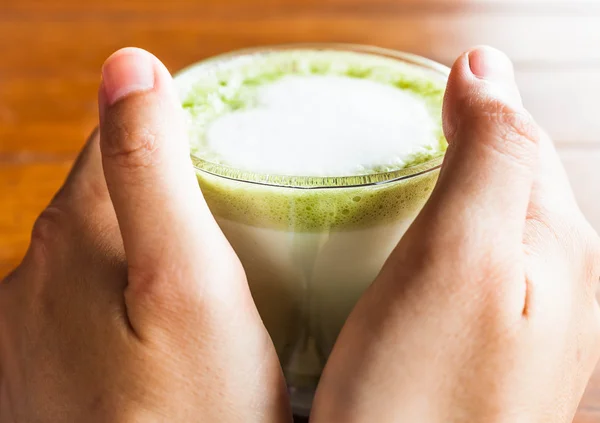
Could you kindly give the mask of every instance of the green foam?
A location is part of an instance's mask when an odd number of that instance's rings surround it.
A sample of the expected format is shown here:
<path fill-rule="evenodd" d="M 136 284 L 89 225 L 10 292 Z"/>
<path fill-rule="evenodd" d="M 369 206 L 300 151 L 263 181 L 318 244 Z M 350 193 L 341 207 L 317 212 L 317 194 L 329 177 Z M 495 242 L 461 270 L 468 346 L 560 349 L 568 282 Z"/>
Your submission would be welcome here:
<path fill-rule="evenodd" d="M 228 179 L 202 172 L 197 173 L 198 178 L 202 191 L 211 210 L 216 217 L 254 226 L 301 232 L 315 232 L 329 229 L 334 230 L 363 228 L 403 219 L 412 219 L 428 198 L 437 180 L 438 170 L 435 168 L 418 175 L 395 181 L 382 184 L 348 187 L 307 189 L 266 185 Z"/>
<path fill-rule="evenodd" d="M 193 83 L 188 87 L 182 104 L 191 121 L 191 150 L 200 185 L 212 212 L 218 217 L 256 226 L 312 232 L 327 229 L 345 229 L 369 226 L 404 218 L 412 218 L 427 199 L 439 174 L 436 169 L 447 147 L 441 124 L 441 110 L 446 78 L 445 74 L 379 55 L 337 50 L 296 49 L 256 53 L 209 61 L 194 70 Z M 439 128 L 439 145 L 416 151 L 402 168 L 375 168 L 369 170 L 370 174 L 336 178 L 302 177 L 256 174 L 229 168 L 203 147 L 206 127 L 219 116 L 237 110 L 254 107 L 258 86 L 273 82 L 286 75 L 332 75 L 368 79 L 417 94 L 422 97 Z"/>

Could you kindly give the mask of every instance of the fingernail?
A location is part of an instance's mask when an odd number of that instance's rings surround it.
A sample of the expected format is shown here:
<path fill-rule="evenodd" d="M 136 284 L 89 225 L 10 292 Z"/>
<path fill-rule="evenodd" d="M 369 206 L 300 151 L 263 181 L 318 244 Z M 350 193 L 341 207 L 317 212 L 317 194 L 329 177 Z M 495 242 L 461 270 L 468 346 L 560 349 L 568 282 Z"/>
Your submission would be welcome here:
<path fill-rule="evenodd" d="M 154 68 L 151 55 L 145 51 L 131 48 L 120 50 L 109 57 L 104 64 L 102 70 L 102 84 L 108 105 L 112 105 L 124 98 L 132 94 L 149 90 L 154 87 Z"/>
<path fill-rule="evenodd" d="M 488 82 L 487 87 L 487 92 L 509 104 L 518 107 L 522 107 L 522 99 L 515 81 L 514 70 L 512 63 L 508 57 L 500 51 L 491 47 L 484 46 L 474 49 L 468 53 L 469 67 L 474 76 Z"/>
<path fill-rule="evenodd" d="M 514 73 L 513 66 L 509 58 L 503 52 L 491 47 L 483 46 L 470 51 L 468 55 L 471 72 L 478 78 L 492 80 L 510 80 L 514 79 Z"/>

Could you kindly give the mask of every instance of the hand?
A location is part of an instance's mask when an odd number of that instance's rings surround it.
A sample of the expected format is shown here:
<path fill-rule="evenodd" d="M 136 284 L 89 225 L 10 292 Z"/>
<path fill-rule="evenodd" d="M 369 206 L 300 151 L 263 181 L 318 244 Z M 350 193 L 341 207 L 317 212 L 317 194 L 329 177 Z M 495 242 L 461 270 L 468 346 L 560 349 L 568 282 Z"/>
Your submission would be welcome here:
<path fill-rule="evenodd" d="M 566 177 L 551 142 L 523 109 L 510 62 L 503 54 L 490 48 L 478 48 L 458 58 L 451 71 L 444 106 L 445 131 L 450 144 L 436 188 L 427 204 L 387 262 L 377 280 L 363 296 L 343 328 L 322 377 L 313 408 L 312 422 L 378 422 L 477 423 L 518 422 L 561 423 L 570 422 L 600 353 L 600 315 L 594 292 L 600 275 L 600 240 L 576 205 Z"/>
<path fill-rule="evenodd" d="M 99 91 L 100 137 L 92 135 L 63 187 L 36 222 L 29 249 L 22 263 L 0 286 L 0 423 L 77 422 L 274 422 L 292 421 L 281 369 L 269 337 L 254 306 L 241 265 L 209 211 L 200 192 L 188 152 L 187 138 L 171 77 L 165 67 L 149 53 L 135 49 L 124 49 L 111 56 L 103 67 L 103 82 Z"/>

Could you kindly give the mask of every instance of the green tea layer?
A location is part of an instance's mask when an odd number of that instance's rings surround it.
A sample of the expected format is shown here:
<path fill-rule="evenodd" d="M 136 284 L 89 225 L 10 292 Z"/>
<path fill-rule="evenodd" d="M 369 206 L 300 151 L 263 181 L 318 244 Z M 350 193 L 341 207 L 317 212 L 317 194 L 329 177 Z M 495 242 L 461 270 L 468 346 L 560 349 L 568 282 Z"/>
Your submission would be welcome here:
<path fill-rule="evenodd" d="M 446 77 L 442 73 L 428 70 L 393 59 L 372 54 L 327 50 L 286 50 L 220 58 L 197 65 L 176 78 L 191 125 L 191 149 L 202 190 L 213 213 L 218 217 L 255 226 L 310 232 L 331 228 L 345 229 L 360 228 L 404 218 L 412 218 L 429 196 L 437 177 L 437 170 L 431 170 L 439 163 L 447 145 L 441 129 L 441 109 Z M 236 114 L 271 108 L 278 111 L 286 107 L 293 109 L 295 102 L 270 104 L 264 101 L 264 90 L 276 84 L 284 84 L 292 78 L 310 78 L 316 77 L 366 81 L 420 100 L 433 123 L 434 141 L 416 146 L 399 160 L 364 166 L 346 174 L 334 174 L 268 171 L 258 167 L 251 169 L 234 164 L 216 148 L 211 148 L 210 131 L 220 121 Z M 319 155 L 321 151 L 301 138 L 298 142 L 312 154 Z M 359 147 L 368 151 L 370 140 L 366 139 Z M 409 116 L 412 110 L 399 110 Z M 252 120 L 246 115 L 245 120 L 251 124 Z M 229 136 L 228 143 L 236 139 Z"/>
<path fill-rule="evenodd" d="M 395 221 L 399 219 L 412 219 L 424 204 L 434 187 L 438 174 L 437 169 L 402 180 L 377 185 L 337 188 L 304 189 L 264 185 L 232 180 L 202 172 L 198 173 L 199 182 L 207 202 L 213 214 L 217 217 L 254 226 L 301 232 L 314 232 L 330 229 L 334 230 L 363 228 Z"/>

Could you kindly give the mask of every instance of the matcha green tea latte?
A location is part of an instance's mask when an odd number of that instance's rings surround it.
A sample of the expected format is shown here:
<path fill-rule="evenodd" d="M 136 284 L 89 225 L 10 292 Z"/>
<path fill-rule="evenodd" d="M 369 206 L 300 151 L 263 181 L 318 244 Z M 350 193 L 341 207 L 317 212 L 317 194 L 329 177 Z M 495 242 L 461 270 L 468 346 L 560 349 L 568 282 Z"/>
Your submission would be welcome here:
<path fill-rule="evenodd" d="M 312 45 L 253 49 L 220 56 L 187 68 L 175 78 L 189 122 L 191 150 L 201 189 L 215 217 L 243 263 L 256 305 L 272 338 L 285 373 L 296 413 L 306 413 L 323 367 L 345 320 L 359 297 L 377 275 L 385 261 L 432 191 L 446 146 L 441 127 L 441 107 L 448 69 L 425 59 L 391 51 L 367 47 L 331 45 Z"/>

